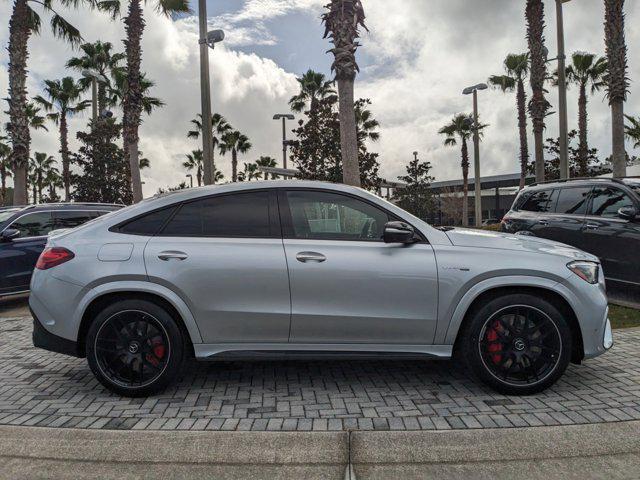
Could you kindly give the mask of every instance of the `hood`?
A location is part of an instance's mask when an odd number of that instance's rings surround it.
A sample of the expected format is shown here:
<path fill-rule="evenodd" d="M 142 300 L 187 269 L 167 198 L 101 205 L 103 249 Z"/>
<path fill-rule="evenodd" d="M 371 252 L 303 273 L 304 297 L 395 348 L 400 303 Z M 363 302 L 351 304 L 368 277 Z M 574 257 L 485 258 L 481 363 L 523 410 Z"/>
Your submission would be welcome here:
<path fill-rule="evenodd" d="M 446 232 L 453 245 L 463 247 L 489 248 L 503 250 L 518 251 L 532 253 L 548 254 L 560 256 L 575 260 L 586 260 L 599 262 L 597 257 L 581 250 L 562 243 L 532 236 L 515 235 L 489 231 L 455 228 Z"/>

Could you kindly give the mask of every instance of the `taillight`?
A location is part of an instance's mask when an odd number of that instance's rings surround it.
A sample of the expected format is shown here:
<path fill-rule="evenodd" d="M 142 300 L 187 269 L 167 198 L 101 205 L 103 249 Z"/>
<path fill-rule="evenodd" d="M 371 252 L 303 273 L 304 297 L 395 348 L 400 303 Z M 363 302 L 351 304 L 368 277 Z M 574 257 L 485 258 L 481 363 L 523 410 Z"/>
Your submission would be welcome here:
<path fill-rule="evenodd" d="M 39 257 L 35 267 L 41 270 L 46 270 L 64 263 L 74 258 L 75 257 L 74 253 L 67 249 L 62 247 L 46 247 Z"/>

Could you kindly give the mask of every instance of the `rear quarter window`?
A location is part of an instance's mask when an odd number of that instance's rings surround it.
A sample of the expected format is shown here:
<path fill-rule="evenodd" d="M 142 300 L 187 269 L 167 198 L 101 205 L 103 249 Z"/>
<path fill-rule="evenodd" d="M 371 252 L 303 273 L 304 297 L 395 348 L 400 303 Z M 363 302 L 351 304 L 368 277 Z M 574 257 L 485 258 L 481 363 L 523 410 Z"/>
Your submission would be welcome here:
<path fill-rule="evenodd" d="M 159 232 L 176 209 L 175 205 L 147 213 L 132 220 L 131 220 L 116 229 L 120 233 L 135 235 L 142 235 L 151 236 L 155 235 Z"/>

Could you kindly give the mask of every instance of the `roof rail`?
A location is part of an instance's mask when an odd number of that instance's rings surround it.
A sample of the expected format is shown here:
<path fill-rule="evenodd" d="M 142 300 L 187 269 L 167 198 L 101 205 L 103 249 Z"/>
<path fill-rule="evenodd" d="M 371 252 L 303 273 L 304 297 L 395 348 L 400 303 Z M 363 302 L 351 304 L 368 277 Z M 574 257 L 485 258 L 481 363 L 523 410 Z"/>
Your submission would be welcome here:
<path fill-rule="evenodd" d="M 574 181 L 611 181 L 616 183 L 623 184 L 625 179 L 631 179 L 640 178 L 640 176 L 630 176 L 628 177 L 618 178 L 596 177 L 575 177 L 567 179 L 561 179 L 551 180 L 540 182 L 536 182 L 526 186 L 529 187 L 558 183 L 566 183 Z"/>

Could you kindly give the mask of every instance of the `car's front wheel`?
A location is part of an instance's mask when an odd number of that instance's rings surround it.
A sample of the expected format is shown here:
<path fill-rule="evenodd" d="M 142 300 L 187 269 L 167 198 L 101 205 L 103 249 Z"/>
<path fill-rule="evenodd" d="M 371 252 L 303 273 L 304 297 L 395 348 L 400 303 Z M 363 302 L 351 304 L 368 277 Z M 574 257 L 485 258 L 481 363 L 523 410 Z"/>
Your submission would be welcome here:
<path fill-rule="evenodd" d="M 128 299 L 115 302 L 104 309 L 96 316 L 89 328 L 86 339 L 86 352 L 89 366 L 99 381 L 110 390 L 121 395 L 133 397 L 146 396 L 159 392 L 175 380 L 179 373 L 183 362 L 184 348 L 184 341 L 182 333 L 173 317 L 159 305 L 145 300 Z"/>
<path fill-rule="evenodd" d="M 571 330 L 566 320 L 556 306 L 547 300 L 528 294 L 510 294 L 492 300 L 472 313 L 463 332 L 461 351 L 468 366 L 481 380 L 503 394 L 527 395 L 539 392 L 555 383 L 565 371 L 570 361 L 572 346 Z"/>

